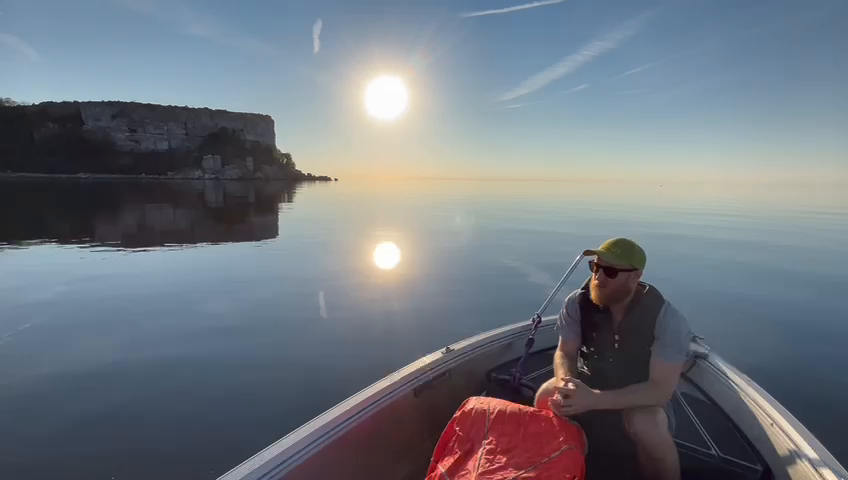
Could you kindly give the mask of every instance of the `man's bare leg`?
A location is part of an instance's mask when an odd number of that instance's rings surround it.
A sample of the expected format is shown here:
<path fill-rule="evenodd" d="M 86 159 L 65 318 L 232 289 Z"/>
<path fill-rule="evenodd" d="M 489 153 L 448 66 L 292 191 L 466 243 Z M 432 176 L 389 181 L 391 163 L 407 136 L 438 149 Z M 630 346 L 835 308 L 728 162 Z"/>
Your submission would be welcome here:
<path fill-rule="evenodd" d="M 649 479 L 672 480 L 679 480 L 681 476 L 678 453 L 671 434 L 668 429 L 668 419 L 664 410 L 658 407 L 641 407 L 622 411 L 623 418 L 628 432 L 636 445 L 637 455 L 643 474 Z"/>

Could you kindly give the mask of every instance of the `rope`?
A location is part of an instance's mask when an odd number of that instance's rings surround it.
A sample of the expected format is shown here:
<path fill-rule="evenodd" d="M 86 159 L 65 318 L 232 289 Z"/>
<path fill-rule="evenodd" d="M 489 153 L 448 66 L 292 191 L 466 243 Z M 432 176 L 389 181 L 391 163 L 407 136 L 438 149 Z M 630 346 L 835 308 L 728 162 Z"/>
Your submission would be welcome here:
<path fill-rule="evenodd" d="M 525 342 L 523 354 L 516 365 L 512 370 L 511 383 L 515 387 L 519 386 L 523 377 L 524 364 L 530 353 L 535 343 L 535 335 L 542 321 L 541 313 L 536 313 L 531 321 L 533 322 L 531 331 Z"/>

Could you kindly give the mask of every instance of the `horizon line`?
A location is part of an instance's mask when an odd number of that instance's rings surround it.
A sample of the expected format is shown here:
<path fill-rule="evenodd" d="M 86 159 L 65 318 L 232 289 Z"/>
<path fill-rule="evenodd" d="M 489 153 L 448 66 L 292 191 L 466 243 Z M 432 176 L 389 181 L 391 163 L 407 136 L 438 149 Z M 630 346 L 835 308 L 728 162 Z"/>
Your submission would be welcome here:
<path fill-rule="evenodd" d="M 338 175 L 339 180 L 375 180 L 386 181 L 393 180 L 448 181 L 510 182 L 545 183 L 619 183 L 650 184 L 655 183 L 661 186 L 667 184 L 695 183 L 708 184 L 724 183 L 731 184 L 743 183 L 770 184 L 794 184 L 798 185 L 815 184 L 848 184 L 848 178 L 802 179 L 804 180 L 783 178 L 754 180 L 750 178 L 741 177 L 733 178 L 714 178 L 710 179 L 698 178 L 685 178 L 677 179 L 659 178 L 655 179 L 645 178 L 628 179 L 618 178 L 613 179 L 593 178 L 535 177 L 485 176 L 451 176 L 429 175 Z"/>

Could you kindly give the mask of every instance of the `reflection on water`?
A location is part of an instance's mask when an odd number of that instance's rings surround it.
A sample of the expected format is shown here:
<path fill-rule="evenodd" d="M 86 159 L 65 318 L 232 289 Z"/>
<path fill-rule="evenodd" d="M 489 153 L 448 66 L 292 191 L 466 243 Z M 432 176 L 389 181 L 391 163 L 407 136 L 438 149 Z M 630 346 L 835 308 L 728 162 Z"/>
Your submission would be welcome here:
<path fill-rule="evenodd" d="M 376 246 L 373 256 L 374 261 L 378 268 L 385 270 L 389 270 L 395 268 L 401 260 L 401 252 L 399 248 L 395 243 L 386 241 L 388 242 L 382 242 Z"/>
<path fill-rule="evenodd" d="M 51 243 L 117 247 L 131 249 L 164 246 L 255 241 L 277 238 L 278 233 L 278 211 L 280 203 L 292 203 L 295 189 L 293 184 L 279 182 L 165 181 L 134 182 L 96 181 L 14 181 L 3 183 L 0 195 L 0 248 L 41 243 Z"/>

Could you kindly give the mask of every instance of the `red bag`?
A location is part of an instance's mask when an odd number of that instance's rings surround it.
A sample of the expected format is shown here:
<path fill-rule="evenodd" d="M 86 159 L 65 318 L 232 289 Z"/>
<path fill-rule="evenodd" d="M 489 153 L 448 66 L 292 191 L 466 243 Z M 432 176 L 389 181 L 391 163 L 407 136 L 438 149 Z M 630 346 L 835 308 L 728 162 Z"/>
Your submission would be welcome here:
<path fill-rule="evenodd" d="M 541 479 L 585 479 L 586 438 L 579 425 L 554 415 L 551 411 L 533 408 L 494 398 L 484 397 L 471 397 L 465 401 L 451 419 L 441 436 L 432 456 L 426 480 L 502 480 L 528 478 Z"/>

